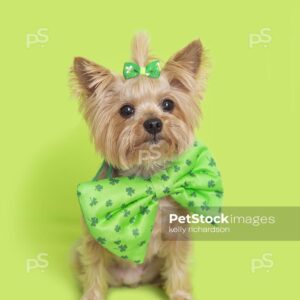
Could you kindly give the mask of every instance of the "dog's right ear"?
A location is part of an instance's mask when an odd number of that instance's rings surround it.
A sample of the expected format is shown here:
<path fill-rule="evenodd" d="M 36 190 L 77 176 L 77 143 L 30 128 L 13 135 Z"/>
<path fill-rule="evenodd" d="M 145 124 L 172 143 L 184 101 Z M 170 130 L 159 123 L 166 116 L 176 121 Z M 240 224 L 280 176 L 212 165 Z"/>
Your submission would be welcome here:
<path fill-rule="evenodd" d="M 80 57 L 76 57 L 74 60 L 73 66 L 71 70 L 72 78 L 74 84 L 74 88 L 75 92 L 79 95 L 83 95 L 89 97 L 95 94 L 95 95 L 100 94 L 108 88 L 114 82 L 115 76 L 107 69 L 99 65 L 84 58 Z"/>

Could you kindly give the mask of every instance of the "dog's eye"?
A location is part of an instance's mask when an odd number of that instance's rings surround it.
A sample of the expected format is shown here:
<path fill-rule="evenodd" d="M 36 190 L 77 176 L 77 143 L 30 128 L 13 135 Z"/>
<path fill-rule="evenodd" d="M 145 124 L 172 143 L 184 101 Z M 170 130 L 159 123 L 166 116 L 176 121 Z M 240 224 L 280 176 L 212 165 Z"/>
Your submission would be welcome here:
<path fill-rule="evenodd" d="M 162 106 L 163 111 L 167 112 L 171 112 L 174 108 L 175 105 L 173 101 L 169 99 L 165 99 L 164 101 L 163 99 Z"/>
<path fill-rule="evenodd" d="M 129 105 L 125 105 L 121 107 L 120 111 L 120 115 L 125 118 L 129 118 L 130 117 L 134 114 L 135 110 L 133 106 Z"/>

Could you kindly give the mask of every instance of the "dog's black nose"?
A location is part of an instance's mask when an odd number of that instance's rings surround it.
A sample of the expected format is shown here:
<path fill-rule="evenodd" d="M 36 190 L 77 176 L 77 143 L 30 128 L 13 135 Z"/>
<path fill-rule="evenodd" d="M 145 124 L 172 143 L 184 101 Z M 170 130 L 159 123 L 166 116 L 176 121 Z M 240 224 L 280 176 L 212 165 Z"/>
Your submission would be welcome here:
<path fill-rule="evenodd" d="M 160 119 L 156 118 L 152 118 L 145 121 L 143 125 L 146 131 L 151 134 L 156 134 L 160 132 L 161 132 L 163 125 L 162 121 Z"/>

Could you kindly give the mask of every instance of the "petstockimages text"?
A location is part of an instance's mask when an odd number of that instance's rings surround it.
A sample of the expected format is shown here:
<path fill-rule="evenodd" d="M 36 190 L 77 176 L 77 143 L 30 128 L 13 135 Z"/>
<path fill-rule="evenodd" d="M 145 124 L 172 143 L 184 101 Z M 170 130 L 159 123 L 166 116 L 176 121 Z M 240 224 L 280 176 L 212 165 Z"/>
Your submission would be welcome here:
<path fill-rule="evenodd" d="M 195 214 L 179 215 L 172 213 L 174 214 L 169 214 L 169 223 L 171 224 L 176 222 L 182 224 L 239 224 L 246 224 L 255 226 L 259 226 L 263 224 L 275 224 L 276 220 L 275 221 L 275 216 L 245 216 L 225 215 L 222 212 L 220 215 L 212 216 L 206 216 L 199 214 Z"/>

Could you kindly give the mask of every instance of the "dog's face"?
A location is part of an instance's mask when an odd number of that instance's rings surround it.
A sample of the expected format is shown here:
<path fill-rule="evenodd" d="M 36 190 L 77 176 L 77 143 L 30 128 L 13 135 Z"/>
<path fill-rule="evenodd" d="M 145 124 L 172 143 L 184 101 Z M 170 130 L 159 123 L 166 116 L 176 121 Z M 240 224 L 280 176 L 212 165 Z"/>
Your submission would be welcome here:
<path fill-rule="evenodd" d="M 77 90 L 80 94 L 82 99 L 81 106 L 92 133 L 96 148 L 105 158 L 107 162 L 120 169 L 124 170 L 142 165 L 151 168 L 152 164 L 169 159 L 185 150 L 193 142 L 193 133 L 199 119 L 200 111 L 196 101 L 200 94 L 201 88 L 199 80 L 203 79 L 203 73 L 201 69 L 203 57 L 202 48 L 200 41 L 194 41 L 171 58 L 165 65 L 159 78 L 150 78 L 143 75 L 126 80 L 120 76 L 113 74 L 103 67 L 82 58 L 75 58 L 73 72 Z M 150 61 L 148 55 L 148 43 L 145 35 L 138 35 L 135 39 L 133 45 L 133 60 L 141 66 L 145 66 Z"/>

